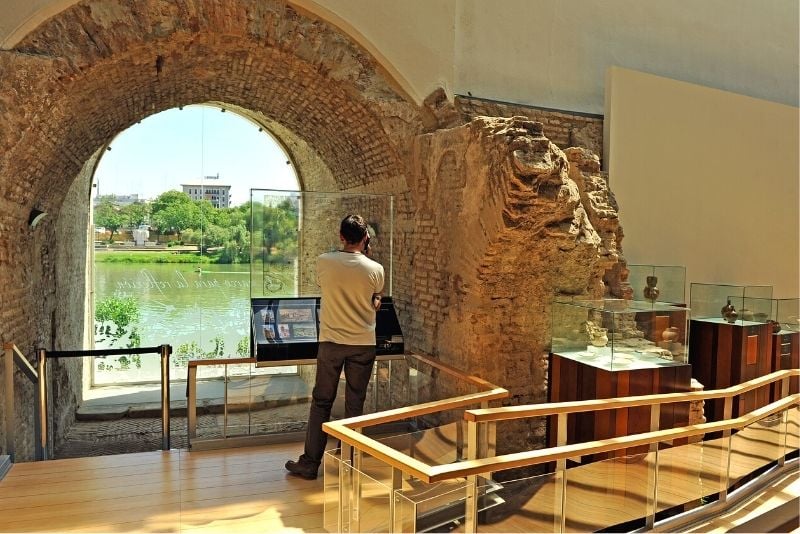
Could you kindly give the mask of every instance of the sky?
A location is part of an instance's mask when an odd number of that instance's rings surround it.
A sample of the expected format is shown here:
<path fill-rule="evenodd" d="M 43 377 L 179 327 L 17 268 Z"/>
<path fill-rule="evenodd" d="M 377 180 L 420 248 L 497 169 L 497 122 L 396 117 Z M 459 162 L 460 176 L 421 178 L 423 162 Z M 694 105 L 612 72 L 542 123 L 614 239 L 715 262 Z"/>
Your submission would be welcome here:
<path fill-rule="evenodd" d="M 98 165 L 95 175 L 95 195 L 118 195 L 139 194 L 139 199 L 153 199 L 163 192 L 173 189 L 181 191 L 181 183 L 199 183 L 202 177 L 219 175 L 219 180 L 205 181 L 210 184 L 231 185 L 231 205 L 239 205 L 250 200 L 250 188 L 298 190 L 297 180 L 292 166 L 287 164 L 287 155 L 266 131 L 258 132 L 258 125 L 230 111 L 224 113 L 215 107 L 196 105 L 165 111 L 149 117 L 119 134 L 110 144 L 111 150 L 105 152 Z"/>

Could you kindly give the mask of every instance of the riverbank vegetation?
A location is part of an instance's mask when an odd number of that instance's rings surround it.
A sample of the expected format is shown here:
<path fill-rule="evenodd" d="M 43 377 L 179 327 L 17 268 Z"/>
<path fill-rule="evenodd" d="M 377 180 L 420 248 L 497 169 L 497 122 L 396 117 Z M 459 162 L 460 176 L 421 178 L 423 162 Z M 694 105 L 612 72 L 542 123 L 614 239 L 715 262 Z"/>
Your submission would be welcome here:
<path fill-rule="evenodd" d="M 185 193 L 173 190 L 165 192 L 151 202 L 137 202 L 124 205 L 117 203 L 114 196 L 101 197 L 94 210 L 94 222 L 96 227 L 105 229 L 109 243 L 113 242 L 116 233 L 123 230 L 133 232 L 138 229 L 147 229 L 149 242 L 197 246 L 199 253 L 148 252 L 97 252 L 95 261 L 106 262 L 149 263 L 250 263 L 252 254 L 265 263 L 290 262 L 297 258 L 298 205 L 288 198 L 273 205 L 251 202 L 228 208 L 216 208 L 207 200 L 194 201 Z"/>

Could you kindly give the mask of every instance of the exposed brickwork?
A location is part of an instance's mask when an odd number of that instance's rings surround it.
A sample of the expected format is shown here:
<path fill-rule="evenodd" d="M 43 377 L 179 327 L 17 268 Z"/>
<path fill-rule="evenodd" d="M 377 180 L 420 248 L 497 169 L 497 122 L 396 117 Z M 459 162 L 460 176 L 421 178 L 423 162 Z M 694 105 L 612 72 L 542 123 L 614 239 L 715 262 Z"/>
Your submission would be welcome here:
<path fill-rule="evenodd" d="M 406 182 L 402 156 L 412 133 L 422 130 L 417 107 L 406 102 L 382 76 L 372 58 L 329 24 L 300 15 L 283 2 L 264 0 L 181 0 L 169 3 L 153 0 L 107 2 L 100 0 L 81 2 L 41 25 L 12 51 L 0 52 L 0 277 L 0 297 L 5 303 L 0 339 L 17 343 L 28 353 L 36 346 L 54 348 L 54 325 L 65 326 L 73 333 L 60 341 L 71 345 L 81 327 L 65 316 L 72 312 L 59 303 L 74 302 L 68 287 L 56 281 L 77 279 L 86 271 L 83 259 L 77 254 L 60 255 L 55 266 L 58 237 L 55 226 L 72 185 L 94 153 L 119 132 L 153 113 L 191 103 L 218 102 L 233 106 L 293 134 L 286 137 L 307 187 L 344 190 L 393 189 Z M 34 233 L 26 227 L 27 214 L 34 205 L 52 214 Z M 77 248 L 85 236 L 79 219 L 62 214 L 74 226 L 70 232 Z M 82 209 L 88 211 L 88 197 Z"/>
<path fill-rule="evenodd" d="M 596 115 L 549 109 L 504 102 L 459 96 L 455 100 L 455 106 L 461 113 L 464 121 L 468 121 L 478 116 L 503 117 L 509 118 L 514 116 L 525 117 L 530 120 L 543 123 L 544 128 L 544 134 L 562 150 L 571 147 L 583 147 L 598 155 L 603 155 L 603 117 Z"/>
<path fill-rule="evenodd" d="M 618 258 L 618 226 L 613 199 L 594 165 L 598 159 L 583 151 L 574 155 L 572 167 L 564 153 L 542 135 L 542 125 L 519 119 L 482 118 L 465 126 L 418 136 L 414 153 L 412 196 L 417 226 L 413 247 L 412 343 L 459 368 L 465 369 L 511 390 L 511 404 L 546 401 L 546 371 L 550 337 L 550 306 L 554 294 L 600 297 L 604 292 L 603 271 Z M 544 425 L 537 423 L 509 429 L 500 444 L 501 449 L 514 450 L 543 444 Z"/>
<path fill-rule="evenodd" d="M 599 152 L 602 119 L 459 99 L 456 108 L 437 91 L 419 108 L 405 101 L 382 76 L 373 59 L 332 26 L 300 14 L 278 0 L 87 0 L 63 12 L 27 36 L 14 51 L 0 53 L 0 297 L 4 301 L 0 337 L 30 351 L 35 346 L 65 348 L 79 341 L 83 321 L 69 315 L 80 313 L 80 281 L 85 271 L 85 204 L 81 202 L 93 154 L 120 131 L 155 112 L 191 103 L 214 102 L 233 107 L 274 131 L 291 153 L 306 188 L 395 195 L 393 292 L 408 345 L 511 389 L 514 403 L 545 400 L 550 301 L 553 293 L 601 295 L 603 271 L 616 264 L 621 235 L 612 198 L 592 156 L 578 151 L 568 157 L 542 134 L 551 135 L 559 146 L 578 144 Z M 321 215 L 304 222 L 318 229 L 310 234 L 308 264 L 329 241 L 341 214 Z M 510 431 L 509 448 L 543 443 L 543 425 Z M 33 233 L 24 224 L 33 204 L 53 215 Z M 545 126 L 521 119 L 472 118 L 478 115 L 522 115 L 541 118 Z M 69 373 L 57 379 L 58 394 L 71 396 Z M 450 391 L 457 386 L 433 380 L 426 387 Z M 370 209 L 357 202 L 347 206 L 372 218 Z M 377 248 L 377 258 L 388 267 L 388 250 Z M 69 423 L 65 410 L 60 411 L 60 426 Z"/>

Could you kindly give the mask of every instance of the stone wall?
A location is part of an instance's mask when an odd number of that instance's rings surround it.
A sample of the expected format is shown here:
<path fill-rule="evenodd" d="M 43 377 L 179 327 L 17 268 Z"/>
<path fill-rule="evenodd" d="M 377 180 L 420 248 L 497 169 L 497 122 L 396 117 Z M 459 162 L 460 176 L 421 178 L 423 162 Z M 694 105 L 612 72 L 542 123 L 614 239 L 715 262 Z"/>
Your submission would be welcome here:
<path fill-rule="evenodd" d="M 556 144 L 579 144 L 599 150 L 594 136 L 600 120 L 550 114 L 547 126 L 524 117 L 500 118 L 477 115 L 528 114 L 506 107 L 485 108 L 459 101 L 460 112 L 439 90 L 420 108 L 406 101 L 369 55 L 331 25 L 298 12 L 278 0 L 196 0 L 120 2 L 85 0 L 44 23 L 10 51 L 0 53 L 0 262 L 0 300 L 12 303 L 1 311 L 0 337 L 32 352 L 33 347 L 68 348 L 82 341 L 85 276 L 89 173 L 99 149 L 121 131 L 150 114 L 187 104 L 213 102 L 253 118 L 283 140 L 305 188 L 394 195 L 393 251 L 376 246 L 376 258 L 393 271 L 392 292 L 408 346 L 512 390 L 511 404 L 545 401 L 550 302 L 554 294 L 600 296 L 604 291 L 603 273 L 616 263 L 621 236 L 614 205 L 596 156 L 582 150 L 560 150 Z M 79 369 L 55 369 L 54 395 L 63 400 L 56 412 L 56 434 L 69 424 L 68 408 L 79 398 L 75 385 Z M 342 214 L 316 212 L 308 250 L 325 248 Z M 543 444 L 543 426 L 535 423 L 510 432 L 504 446 L 511 449 Z M 34 204 L 52 216 L 32 233 L 26 226 L 27 215 Z M 428 385 L 434 395 L 449 394 L 456 386 L 434 382 Z M 555 145 L 545 136 L 549 127 L 558 141 Z M 317 250 L 304 259 L 307 269 Z M 357 201 L 347 208 L 365 210 Z"/>
<path fill-rule="evenodd" d="M 556 145 L 563 150 L 572 147 L 579 147 L 587 149 L 598 155 L 603 155 L 603 117 L 599 115 L 536 107 L 513 103 L 496 101 L 471 97 L 457 96 L 454 104 L 466 122 L 478 116 L 503 117 L 523 116 L 533 121 L 542 122 L 544 129 L 544 134 Z"/>
<path fill-rule="evenodd" d="M 411 190 L 417 227 L 414 245 L 410 248 L 413 286 L 409 336 L 413 345 L 455 367 L 467 370 L 511 391 L 510 405 L 547 401 L 547 358 L 550 340 L 550 307 L 554 295 L 580 295 L 598 298 L 604 294 L 603 272 L 618 259 L 619 228 L 614 202 L 599 171 L 599 159 L 583 149 L 569 150 L 569 157 L 543 135 L 543 125 L 518 117 L 507 119 L 478 117 L 466 125 L 419 136 L 415 139 Z M 544 438 L 543 420 L 510 430 L 500 442 L 501 451 L 541 446 Z"/>

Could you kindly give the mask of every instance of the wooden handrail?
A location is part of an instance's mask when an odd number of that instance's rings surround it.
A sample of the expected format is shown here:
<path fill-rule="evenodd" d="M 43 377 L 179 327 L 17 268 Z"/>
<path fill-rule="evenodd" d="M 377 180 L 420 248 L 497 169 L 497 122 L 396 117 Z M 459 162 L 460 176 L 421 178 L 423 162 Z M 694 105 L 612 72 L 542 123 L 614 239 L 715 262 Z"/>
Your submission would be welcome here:
<path fill-rule="evenodd" d="M 21 371 L 34 383 L 38 380 L 38 372 L 36 370 L 25 356 L 14 343 L 8 342 L 3 344 L 4 350 L 8 356 L 9 351 L 19 366 Z"/>
<path fill-rule="evenodd" d="M 712 432 L 742 428 L 772 414 L 800 405 L 800 394 L 793 394 L 787 397 L 734 419 L 700 424 L 556 447 L 502 455 L 438 466 L 431 466 L 387 446 L 348 427 L 344 424 L 347 420 L 325 423 L 324 428 L 328 433 L 395 468 L 413 476 L 427 483 L 489 473 L 514 468 L 524 467 L 573 457 L 600 453 L 659 442 L 701 435 Z"/>
<path fill-rule="evenodd" d="M 507 398 L 510 392 L 502 388 L 496 388 L 492 390 L 456 397 L 406 407 L 398 408 L 336 421 L 337 424 L 344 424 L 349 428 L 354 429 L 363 428 L 389 422 L 393 422 L 412 417 L 449 410 L 452 410 L 480 403 Z"/>
<path fill-rule="evenodd" d="M 758 420 L 800 404 L 800 394 L 793 394 L 782 399 L 734 419 L 720 421 L 630 435 L 607 439 L 497 456 L 439 466 L 432 466 L 425 471 L 429 476 L 426 482 L 432 482 L 533 465 L 591 454 L 595 454 L 642 445 L 701 435 L 712 432 L 737 429 L 747 426 Z"/>
<path fill-rule="evenodd" d="M 214 358 L 216 359 L 189 360 L 186 367 L 194 367 L 210 365 L 224 365 L 239 364 L 256 363 L 256 358 Z"/>
<path fill-rule="evenodd" d="M 800 376 L 800 369 L 789 369 L 775 372 L 725 389 L 693 392 L 660 394 L 553 403 L 548 403 L 469 410 L 464 413 L 464 420 L 482 423 L 485 422 L 510 420 L 522 418 L 546 416 L 560 414 L 634 407 L 693 401 L 736 396 L 783 379 L 795 376 Z"/>

